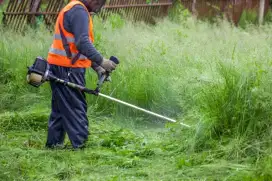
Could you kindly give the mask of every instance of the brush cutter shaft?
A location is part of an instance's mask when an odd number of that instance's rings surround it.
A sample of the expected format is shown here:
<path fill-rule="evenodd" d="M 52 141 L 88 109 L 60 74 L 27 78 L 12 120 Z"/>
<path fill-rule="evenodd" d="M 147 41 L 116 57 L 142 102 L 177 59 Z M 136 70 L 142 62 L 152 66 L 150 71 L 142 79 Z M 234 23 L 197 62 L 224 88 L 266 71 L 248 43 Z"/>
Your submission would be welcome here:
<path fill-rule="evenodd" d="M 60 79 L 54 76 L 50 75 L 49 78 L 52 81 L 54 81 L 69 87 L 80 90 L 81 91 L 85 92 L 89 94 L 91 94 L 98 95 L 98 91 L 96 90 L 92 90 L 80 85 L 70 82 L 66 81 L 62 79 Z"/>
<path fill-rule="evenodd" d="M 111 100 L 122 104 L 133 108 L 144 112 L 151 115 L 161 118 L 165 120 L 167 120 L 171 122 L 175 122 L 174 123 L 177 121 L 170 118 L 160 115 L 150 111 L 144 109 L 131 104 L 125 102 L 114 98 L 101 93 L 98 93 L 99 96 L 106 98 Z M 180 124 L 187 127 L 189 127 L 191 126 L 181 123 Z"/>
<path fill-rule="evenodd" d="M 74 88 L 87 93 L 97 95 L 105 98 L 122 104 L 133 108 L 144 112 L 151 115 L 155 116 L 168 121 L 176 123 L 176 120 L 166 117 L 150 111 L 144 109 L 128 103 L 117 99 L 106 95 L 98 92 L 100 91 L 98 90 L 92 90 L 80 85 L 75 84 L 70 82 L 65 81 L 54 76 L 50 75 L 50 79 L 52 82 L 52 80 L 62 84 L 69 87 Z M 182 123 L 179 123 L 182 125 L 186 127 L 190 128 L 190 126 L 186 124 Z"/>
<path fill-rule="evenodd" d="M 80 90 L 81 91 L 90 94 L 103 97 L 110 100 L 114 101 L 133 108 L 142 111 L 146 113 L 163 119 L 174 123 L 177 121 L 172 119 L 155 113 L 136 106 L 117 99 L 111 97 L 104 94 L 100 93 L 100 88 L 105 80 L 110 76 L 110 73 L 108 72 L 102 76 L 100 80 L 98 81 L 97 88 L 94 90 L 89 89 L 83 86 L 70 82 L 64 80 L 54 76 L 49 70 L 49 65 L 46 60 L 40 57 L 37 57 L 32 67 L 29 67 L 29 69 L 27 77 L 28 83 L 32 85 L 33 86 L 38 87 L 43 83 L 46 81 L 54 81 L 69 87 Z M 117 64 L 119 64 L 119 60 L 115 57 L 111 55 L 110 60 Z M 182 125 L 186 127 L 190 127 L 190 126 L 183 123 L 179 123 Z"/>
<path fill-rule="evenodd" d="M 69 82 L 63 80 L 53 76 L 50 76 L 50 80 L 52 81 L 52 80 L 62 84 L 69 87 L 80 90 L 81 91 L 85 92 L 89 94 L 92 94 L 100 96 L 105 98 L 122 104 L 133 108 L 144 112 L 151 115 L 155 116 L 168 121 L 176 123 L 176 120 L 166 117 L 150 111 L 144 109 L 128 103 L 117 99 L 106 95 L 98 92 L 97 90 L 92 90 L 87 88 L 80 85 L 79 85 Z M 183 123 L 179 123 L 182 125 L 186 127 L 190 127 L 190 126 Z"/>
<path fill-rule="evenodd" d="M 152 115 L 162 118 L 171 122 L 176 122 L 176 120 L 171 119 L 158 114 L 152 112 L 136 106 L 125 102 L 114 98 L 101 93 L 97 94 L 100 96 L 111 100 L 125 105 L 136 109 L 142 111 L 151 115 Z"/>

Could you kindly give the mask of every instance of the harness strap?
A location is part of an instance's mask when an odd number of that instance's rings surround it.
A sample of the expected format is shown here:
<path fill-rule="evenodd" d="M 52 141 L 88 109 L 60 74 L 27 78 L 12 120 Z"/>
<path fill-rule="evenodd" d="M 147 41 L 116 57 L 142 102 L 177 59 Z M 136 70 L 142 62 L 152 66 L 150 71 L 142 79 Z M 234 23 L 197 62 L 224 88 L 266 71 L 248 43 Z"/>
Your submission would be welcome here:
<path fill-rule="evenodd" d="M 60 25 L 59 23 L 59 28 L 62 41 L 63 46 L 65 50 L 66 54 L 69 59 L 72 59 L 71 62 L 73 66 L 79 58 L 80 57 L 80 53 L 77 53 L 75 57 L 74 55 L 74 58 L 72 58 L 72 54 L 67 40 Z"/>

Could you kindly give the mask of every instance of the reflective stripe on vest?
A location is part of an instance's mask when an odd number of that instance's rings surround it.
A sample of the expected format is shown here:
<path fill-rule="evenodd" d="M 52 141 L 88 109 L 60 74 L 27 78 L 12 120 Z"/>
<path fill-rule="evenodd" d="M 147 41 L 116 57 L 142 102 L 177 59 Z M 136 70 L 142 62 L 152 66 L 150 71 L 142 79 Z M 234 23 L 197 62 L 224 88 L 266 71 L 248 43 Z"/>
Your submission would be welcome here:
<path fill-rule="evenodd" d="M 61 50 L 57 49 L 51 47 L 49 51 L 49 53 L 58 54 L 58 55 L 67 56 L 66 51 L 65 50 Z M 79 59 L 87 59 L 87 57 L 83 55 L 80 55 Z M 72 58 L 73 58 L 78 54 L 73 53 L 72 54 Z"/>
<path fill-rule="evenodd" d="M 68 43 L 74 43 L 75 41 L 76 40 L 72 37 L 66 37 Z M 59 34 L 55 34 L 54 37 L 55 40 L 62 40 L 61 35 Z"/>

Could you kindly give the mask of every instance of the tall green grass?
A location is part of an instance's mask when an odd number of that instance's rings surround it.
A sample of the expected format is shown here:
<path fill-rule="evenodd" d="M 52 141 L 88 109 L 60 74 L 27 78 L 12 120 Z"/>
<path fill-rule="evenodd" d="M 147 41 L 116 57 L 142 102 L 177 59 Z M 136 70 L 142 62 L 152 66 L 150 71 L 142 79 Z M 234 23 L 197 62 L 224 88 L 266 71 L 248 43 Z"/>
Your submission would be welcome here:
<path fill-rule="evenodd" d="M 234 174 L 227 175 L 230 180 L 267 180 L 272 179 L 271 151 L 272 129 L 271 113 L 272 103 L 272 81 L 271 66 L 272 48 L 271 24 L 258 27 L 248 26 L 244 29 L 235 27 L 224 21 L 212 24 L 195 20 L 186 15 L 172 21 L 165 19 L 160 21 L 155 25 L 147 25 L 143 23 L 133 24 L 124 20 L 118 16 L 113 16 L 104 22 L 96 17 L 95 22 L 95 45 L 102 54 L 107 57 L 114 55 L 118 57 L 121 63 L 113 73 L 111 83 L 105 83 L 101 92 L 142 107 L 176 119 L 191 125 L 193 129 L 183 129 L 179 124 L 171 124 L 167 125 L 168 130 L 163 137 L 163 141 L 156 140 L 156 145 L 166 152 L 166 156 L 173 157 L 175 161 L 179 176 L 186 175 L 191 178 L 203 174 L 210 178 L 209 171 L 219 168 L 216 173 L 225 175 L 229 172 Z M 28 125 L 20 122 L 22 115 L 30 116 L 33 110 L 34 118 L 30 119 L 30 127 L 43 126 L 31 123 L 41 119 L 46 123 L 43 111 L 41 115 L 37 115 L 37 110 L 45 110 L 49 111 L 51 93 L 47 83 L 38 89 L 31 87 L 25 83 L 26 67 L 31 64 L 38 55 L 46 58 L 48 49 L 52 40 L 52 34 L 43 28 L 27 31 L 24 36 L 1 27 L 0 48 L 0 83 L 0 108 L 2 115 L 3 125 L 7 123 L 21 125 L 25 129 Z M 158 119 L 99 97 L 87 96 L 90 115 L 110 116 L 113 120 L 125 123 L 131 119 L 140 124 L 159 121 Z M 87 74 L 87 86 L 94 89 L 97 79 L 95 73 L 90 69 Z M 30 112 L 30 114 L 20 114 L 16 117 L 11 112 Z M 7 130 L 13 130 L 12 126 L 2 126 Z M 106 140 L 104 147 L 110 146 Z M 190 166 L 196 170 L 190 171 Z M 242 171 L 235 173 L 234 169 Z M 134 161 L 129 165 L 133 167 Z"/>

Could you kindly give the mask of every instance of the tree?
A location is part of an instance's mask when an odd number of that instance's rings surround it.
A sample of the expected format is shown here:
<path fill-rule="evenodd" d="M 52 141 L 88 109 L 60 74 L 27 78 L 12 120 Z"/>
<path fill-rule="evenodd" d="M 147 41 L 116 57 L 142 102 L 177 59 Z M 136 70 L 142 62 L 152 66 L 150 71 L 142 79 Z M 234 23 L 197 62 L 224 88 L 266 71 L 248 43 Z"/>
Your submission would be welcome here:
<path fill-rule="evenodd" d="M 193 15 L 197 17 L 198 15 L 198 13 L 196 7 L 196 0 L 193 0 L 192 5 L 192 11 Z"/>
<path fill-rule="evenodd" d="M 265 4 L 265 0 L 260 0 L 259 9 L 259 24 L 262 24 L 263 22 L 264 14 Z"/>

